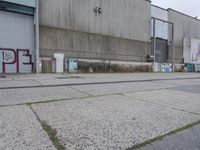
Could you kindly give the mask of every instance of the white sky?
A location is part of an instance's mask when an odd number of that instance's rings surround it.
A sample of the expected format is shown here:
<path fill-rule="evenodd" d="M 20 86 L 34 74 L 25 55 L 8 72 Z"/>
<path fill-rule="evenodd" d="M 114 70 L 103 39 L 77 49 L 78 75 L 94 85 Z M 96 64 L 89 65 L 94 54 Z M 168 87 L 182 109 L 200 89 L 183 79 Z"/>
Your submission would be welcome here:
<path fill-rule="evenodd" d="M 200 0 L 152 0 L 152 4 L 165 8 L 171 8 L 181 12 L 189 15 L 194 17 L 198 16 L 199 19 L 200 17 Z"/>

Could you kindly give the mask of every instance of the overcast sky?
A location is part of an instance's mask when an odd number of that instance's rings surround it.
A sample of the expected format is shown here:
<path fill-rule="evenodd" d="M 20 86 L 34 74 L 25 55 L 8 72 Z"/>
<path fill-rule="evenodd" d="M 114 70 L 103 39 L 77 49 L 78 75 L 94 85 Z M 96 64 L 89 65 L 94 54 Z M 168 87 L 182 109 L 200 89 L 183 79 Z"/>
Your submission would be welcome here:
<path fill-rule="evenodd" d="M 179 11 L 194 17 L 197 16 L 198 16 L 199 19 L 200 17 L 200 0 L 152 0 L 152 4 L 165 8 L 171 8 Z"/>

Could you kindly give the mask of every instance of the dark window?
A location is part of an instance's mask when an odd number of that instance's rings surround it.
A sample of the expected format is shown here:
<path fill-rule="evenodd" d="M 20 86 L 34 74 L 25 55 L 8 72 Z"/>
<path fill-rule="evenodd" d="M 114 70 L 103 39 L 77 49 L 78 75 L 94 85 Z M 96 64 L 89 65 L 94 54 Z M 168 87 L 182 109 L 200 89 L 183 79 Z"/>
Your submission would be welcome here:
<path fill-rule="evenodd" d="M 20 5 L 6 2 L 0 1 L 0 10 L 9 11 L 19 13 L 30 15 L 34 15 L 34 8 Z"/>

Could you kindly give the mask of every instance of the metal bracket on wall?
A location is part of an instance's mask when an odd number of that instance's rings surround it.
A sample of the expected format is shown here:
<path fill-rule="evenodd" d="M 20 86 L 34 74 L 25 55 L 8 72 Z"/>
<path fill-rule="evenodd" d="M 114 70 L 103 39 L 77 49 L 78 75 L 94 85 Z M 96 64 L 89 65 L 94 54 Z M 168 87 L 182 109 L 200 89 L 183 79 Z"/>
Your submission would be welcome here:
<path fill-rule="evenodd" d="M 102 8 L 101 8 L 97 6 L 94 8 L 94 12 L 97 14 L 101 14 L 102 12 Z"/>

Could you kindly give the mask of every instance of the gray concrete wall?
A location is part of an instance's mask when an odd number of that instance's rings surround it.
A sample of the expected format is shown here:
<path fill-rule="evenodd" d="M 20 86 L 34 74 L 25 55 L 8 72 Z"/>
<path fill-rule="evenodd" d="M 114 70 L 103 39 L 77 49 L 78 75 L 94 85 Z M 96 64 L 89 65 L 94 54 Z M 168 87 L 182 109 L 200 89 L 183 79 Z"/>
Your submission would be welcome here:
<path fill-rule="evenodd" d="M 150 2 L 146 0 L 39 0 L 40 14 L 40 25 L 46 26 L 63 29 L 92 33 L 111 36 L 141 41 L 150 42 L 150 27 L 149 23 L 150 17 Z M 97 6 L 102 8 L 102 14 L 96 14 L 93 9 Z"/>
<path fill-rule="evenodd" d="M 101 35 L 88 33 L 69 30 L 65 30 L 61 29 L 51 28 L 44 26 L 40 26 L 40 56 L 43 57 L 52 57 L 55 52 L 60 52 L 65 54 L 65 57 L 74 57 L 81 58 L 110 60 L 141 61 L 146 61 L 146 57 L 150 52 L 150 43 L 139 41 L 124 39 Z"/>
<path fill-rule="evenodd" d="M 169 21 L 174 23 L 174 48 L 175 62 L 179 62 L 180 63 L 182 62 L 183 54 L 183 39 L 184 37 L 191 38 L 195 38 L 199 39 L 200 37 L 200 21 L 196 19 L 181 13 L 173 10 L 171 9 L 169 9 Z"/>

